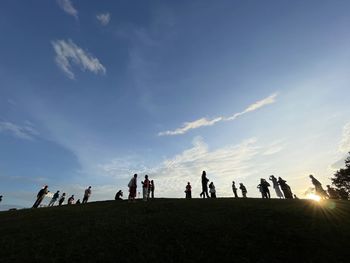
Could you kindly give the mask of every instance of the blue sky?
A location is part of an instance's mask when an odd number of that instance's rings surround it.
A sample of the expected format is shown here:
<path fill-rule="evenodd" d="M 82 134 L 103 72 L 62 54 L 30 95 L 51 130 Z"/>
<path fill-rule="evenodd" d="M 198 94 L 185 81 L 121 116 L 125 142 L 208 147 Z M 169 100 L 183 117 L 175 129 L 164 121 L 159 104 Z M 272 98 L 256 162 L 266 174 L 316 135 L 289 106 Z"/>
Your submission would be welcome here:
<path fill-rule="evenodd" d="M 246 183 L 249 196 L 259 196 L 256 186 L 260 177 L 267 178 L 271 173 L 286 179 L 296 194 L 301 197 L 310 185 L 308 174 L 313 173 L 326 185 L 335 169 L 339 168 L 350 147 L 349 89 L 350 79 L 350 3 L 345 1 L 103 1 L 60 0 L 56 1 L 31 1 L 7 0 L 0 3 L 0 171 L 0 193 L 4 195 L 4 205 L 31 206 L 37 191 L 46 183 L 51 191 L 60 190 L 81 197 L 85 188 L 91 184 L 93 188 L 92 200 L 112 199 L 117 190 L 122 189 L 127 196 L 127 184 L 133 173 L 148 174 L 156 183 L 156 195 L 164 197 L 182 197 L 187 180 L 192 183 L 195 197 L 200 191 L 200 174 L 203 169 L 216 185 L 218 196 L 231 196 L 231 180 Z"/>

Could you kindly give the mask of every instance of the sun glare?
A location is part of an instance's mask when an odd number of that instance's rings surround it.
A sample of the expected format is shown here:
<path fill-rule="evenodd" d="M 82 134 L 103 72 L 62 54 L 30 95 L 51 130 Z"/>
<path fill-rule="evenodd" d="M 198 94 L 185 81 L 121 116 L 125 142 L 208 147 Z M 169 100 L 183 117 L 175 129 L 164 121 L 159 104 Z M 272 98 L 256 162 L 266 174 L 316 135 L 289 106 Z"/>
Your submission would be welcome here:
<path fill-rule="evenodd" d="M 321 199 L 321 197 L 317 195 L 313 194 L 308 194 L 307 197 L 307 199 L 309 199 L 319 202 Z"/>

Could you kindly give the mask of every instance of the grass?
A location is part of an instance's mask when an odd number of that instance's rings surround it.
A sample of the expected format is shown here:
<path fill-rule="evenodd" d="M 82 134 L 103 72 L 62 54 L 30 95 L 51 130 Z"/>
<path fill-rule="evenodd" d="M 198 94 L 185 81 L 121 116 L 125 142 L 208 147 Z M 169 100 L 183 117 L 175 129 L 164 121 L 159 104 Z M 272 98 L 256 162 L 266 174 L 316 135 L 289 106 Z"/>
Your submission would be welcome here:
<path fill-rule="evenodd" d="M 290 200 L 234 199 L 185 199 L 157 199 L 147 202 L 138 201 L 134 203 L 112 201 L 98 202 L 81 205 L 0 212 L 0 262 L 155 262 L 220 262 L 349 262 L 350 220 L 350 201 L 326 201 L 321 204 L 307 200 Z"/>

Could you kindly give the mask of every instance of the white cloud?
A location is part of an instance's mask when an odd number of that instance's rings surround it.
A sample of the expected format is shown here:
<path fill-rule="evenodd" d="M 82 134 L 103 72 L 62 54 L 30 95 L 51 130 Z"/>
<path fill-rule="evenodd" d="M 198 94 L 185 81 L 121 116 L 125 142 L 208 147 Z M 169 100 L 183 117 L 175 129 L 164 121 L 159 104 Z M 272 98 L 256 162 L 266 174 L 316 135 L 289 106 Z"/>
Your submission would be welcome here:
<path fill-rule="evenodd" d="M 61 9 L 62 9 L 68 14 L 75 17 L 76 18 L 78 18 L 78 12 L 74 7 L 71 1 L 72 0 L 57 0 L 57 2 Z"/>
<path fill-rule="evenodd" d="M 69 78 L 74 79 L 74 74 L 72 70 L 72 63 L 79 67 L 83 71 L 87 70 L 96 74 L 100 73 L 105 74 L 107 69 L 101 64 L 99 60 L 92 55 L 85 51 L 74 43 L 72 40 L 64 41 L 66 40 L 57 40 L 52 42 L 52 44 L 56 54 L 55 60 L 57 64 L 66 74 Z"/>
<path fill-rule="evenodd" d="M 1 121 L 0 122 L 0 132 L 8 133 L 18 138 L 28 140 L 33 140 L 35 136 L 39 135 L 39 133 L 35 130 L 33 126 L 27 124 L 23 126 L 17 125 L 11 122 Z"/>
<path fill-rule="evenodd" d="M 342 138 L 340 142 L 339 149 L 340 152 L 346 153 L 350 151 L 350 123 L 347 123 L 343 128 Z"/>
<path fill-rule="evenodd" d="M 104 13 L 98 14 L 97 13 L 96 18 L 100 23 L 101 25 L 105 26 L 109 24 L 111 17 L 110 13 L 106 12 L 108 13 Z"/>
<path fill-rule="evenodd" d="M 240 116 L 244 115 L 245 114 L 259 109 L 267 105 L 275 103 L 277 95 L 277 93 L 275 93 L 265 98 L 250 105 L 243 111 L 238 113 L 236 113 L 230 117 L 224 119 L 228 121 L 233 120 L 234 120 Z"/>
<path fill-rule="evenodd" d="M 174 130 L 170 130 L 161 132 L 158 133 L 159 136 L 170 135 L 177 135 L 184 134 L 190 130 L 195 129 L 206 126 L 211 126 L 217 123 L 217 122 L 226 121 L 232 121 L 245 114 L 259 109 L 265 106 L 273 103 L 276 101 L 277 93 L 275 93 L 265 98 L 250 105 L 243 111 L 235 114 L 229 117 L 219 117 L 209 120 L 207 118 L 203 118 L 190 122 L 185 122 L 181 127 Z"/>
<path fill-rule="evenodd" d="M 186 133 L 187 131 L 201 127 L 207 126 L 211 126 L 218 122 L 223 120 L 222 116 L 211 120 L 205 119 L 207 118 L 202 118 L 192 122 L 185 122 L 182 127 L 178 128 L 173 131 L 169 131 L 161 132 L 158 134 L 159 136 L 168 135 L 177 135 Z"/>

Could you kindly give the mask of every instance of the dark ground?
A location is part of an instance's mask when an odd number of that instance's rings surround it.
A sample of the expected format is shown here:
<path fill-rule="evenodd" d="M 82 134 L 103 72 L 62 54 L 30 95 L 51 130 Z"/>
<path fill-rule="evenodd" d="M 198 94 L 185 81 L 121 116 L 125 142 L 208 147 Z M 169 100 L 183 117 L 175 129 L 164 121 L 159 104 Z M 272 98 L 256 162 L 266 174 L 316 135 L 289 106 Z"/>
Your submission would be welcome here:
<path fill-rule="evenodd" d="M 350 262 L 350 201 L 326 201 L 323 205 L 309 200 L 215 199 L 202 200 L 198 199 L 187 200 L 181 199 L 157 199 L 147 203 L 140 201 L 134 203 L 109 201 L 70 206 L 21 210 L 0 213 L 0 262 L 173 262 L 340 262 Z"/>

